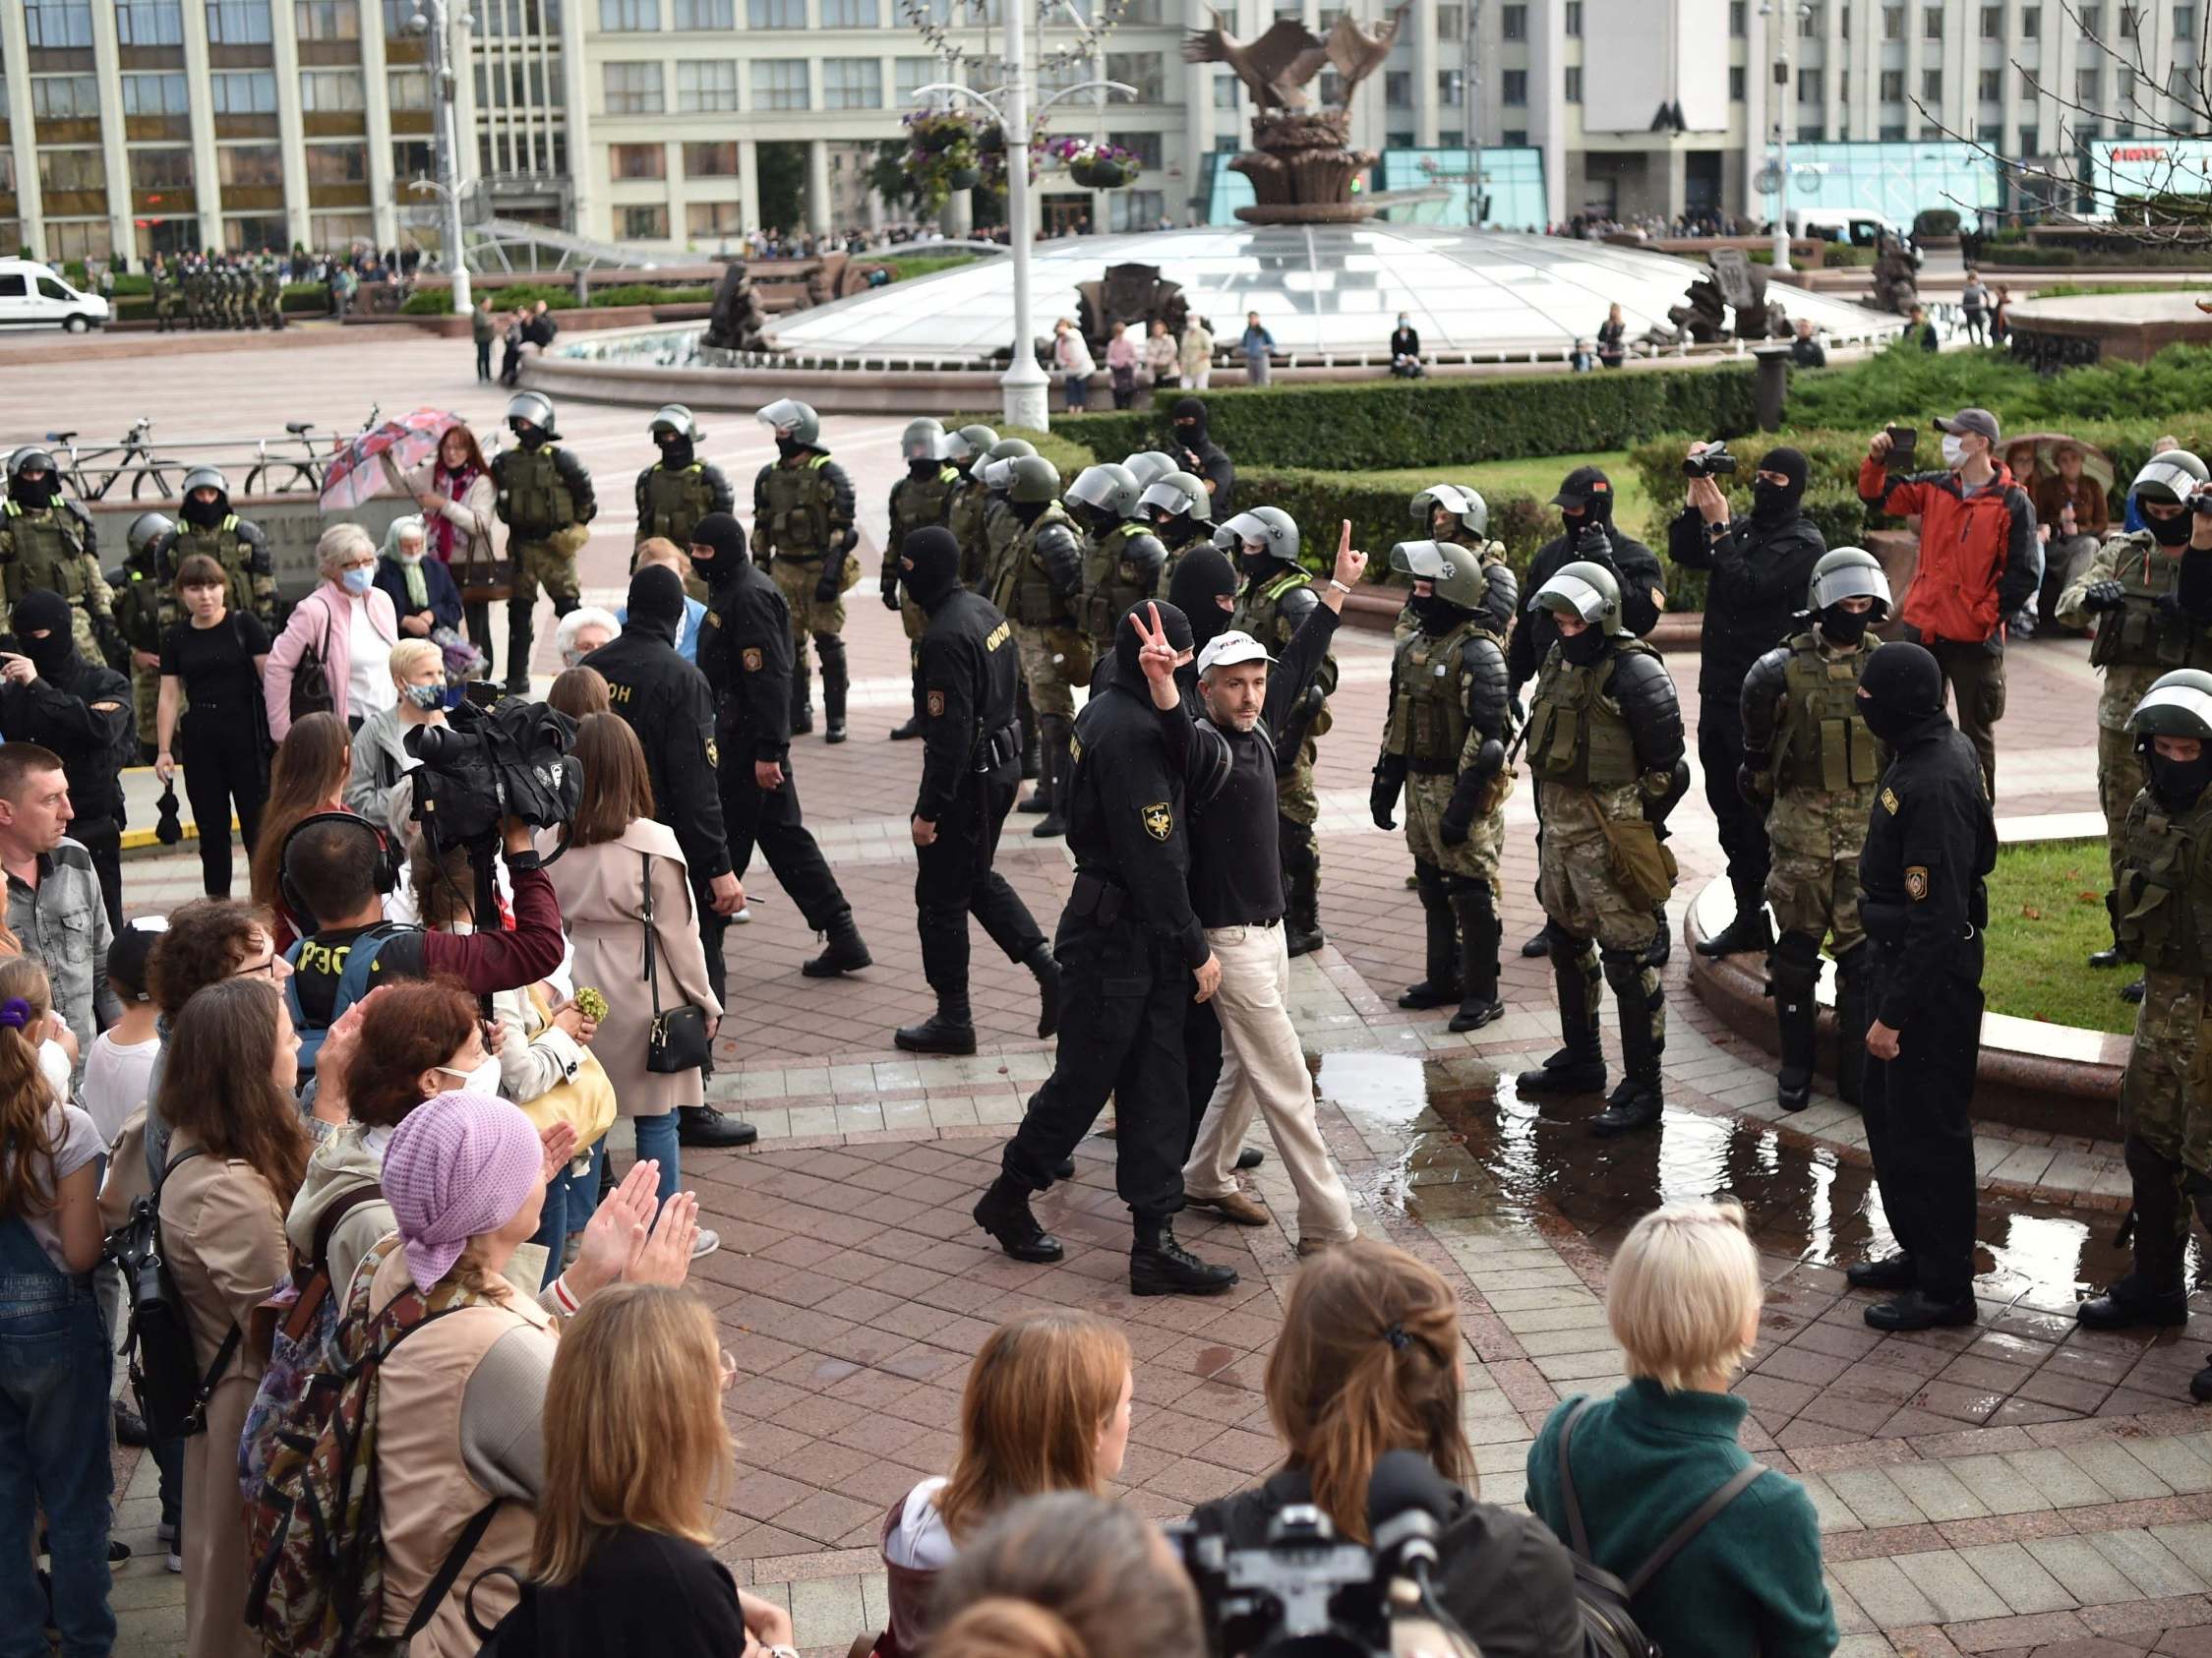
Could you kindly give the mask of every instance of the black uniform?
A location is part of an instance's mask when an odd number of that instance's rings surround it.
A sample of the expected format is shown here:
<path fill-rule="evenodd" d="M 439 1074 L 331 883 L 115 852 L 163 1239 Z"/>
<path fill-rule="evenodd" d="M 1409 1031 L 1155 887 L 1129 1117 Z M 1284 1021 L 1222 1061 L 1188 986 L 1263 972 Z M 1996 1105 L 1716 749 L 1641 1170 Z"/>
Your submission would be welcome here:
<path fill-rule="evenodd" d="M 1180 398 L 1172 409 L 1172 447 L 1186 471 L 1200 478 L 1210 489 L 1213 523 L 1226 523 L 1234 510 L 1235 475 L 1233 464 L 1225 450 L 1208 436 L 1209 418 L 1206 404 L 1197 398 Z"/>
<path fill-rule="evenodd" d="M 1605 527 L 1610 552 L 1595 561 L 1610 563 L 1618 576 L 1623 622 L 1639 638 L 1648 634 L 1660 616 L 1660 607 L 1653 594 L 1664 590 L 1663 574 L 1657 558 L 1648 547 L 1611 526 L 1609 511 L 1592 507 L 1586 514 L 1582 534 L 1557 536 L 1538 550 L 1519 590 L 1533 595 L 1567 563 L 1596 557 L 1593 549 L 1580 544 L 1587 538 L 1585 525 L 1594 520 Z M 1559 635 L 1554 618 L 1546 608 L 1522 609 L 1507 647 L 1510 692 L 1517 702 L 1524 686 L 1535 676 Z"/>
<path fill-rule="evenodd" d="M 1735 783 L 1745 752 L 1741 700 L 1744 680 L 1758 658 L 1790 635 L 1794 614 L 1805 604 L 1814 566 L 1826 550 L 1822 532 L 1796 509 L 1803 488 L 1803 476 L 1780 510 L 1768 512 L 1764 501 L 1749 519 L 1731 519 L 1715 533 L 1695 507 L 1685 507 L 1669 527 L 1669 557 L 1680 568 L 1710 571 L 1701 642 L 1699 754 L 1707 800 L 1715 816 L 1739 918 L 1761 916 L 1769 857 L 1764 814 L 1744 799 Z"/>
<path fill-rule="evenodd" d="M 1996 832 L 1976 751 L 1943 714 L 1942 681 L 1932 658 L 1916 646 L 1888 645 L 1875 654 L 1862 681 L 1861 704 L 1877 737 L 1893 744 L 1895 756 L 1879 787 L 1860 862 L 1861 912 L 1872 955 L 1868 997 L 1872 1018 L 1901 1033 L 1896 1060 L 1866 1059 L 1863 1108 L 1876 1174 L 1888 1221 L 1922 1294 L 1931 1302 L 1957 1305 L 1970 1317 L 1976 1193 L 1972 1131 L 1968 1113 L 1978 1060 L 1987 875 L 1996 860 Z M 1913 699 L 1901 721 L 1879 713 L 1897 700 L 1890 684 L 1911 674 Z"/>

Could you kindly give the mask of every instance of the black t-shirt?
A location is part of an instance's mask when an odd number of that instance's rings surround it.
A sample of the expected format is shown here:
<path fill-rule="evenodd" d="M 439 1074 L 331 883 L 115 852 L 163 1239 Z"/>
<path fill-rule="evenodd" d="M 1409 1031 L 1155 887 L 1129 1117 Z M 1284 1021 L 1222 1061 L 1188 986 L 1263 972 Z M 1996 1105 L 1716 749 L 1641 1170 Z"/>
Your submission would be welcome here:
<path fill-rule="evenodd" d="M 372 971 L 378 983 L 396 977 L 416 977 L 424 975 L 422 930 L 381 920 L 364 926 L 330 929 L 312 934 L 300 942 L 291 982 L 307 1027 L 321 1030 L 330 1022 L 340 979 L 353 946 L 364 934 L 374 934 L 386 940 L 377 951 Z"/>
<path fill-rule="evenodd" d="M 1285 902 L 1280 859 L 1277 775 L 1273 754 L 1258 731 L 1240 734 L 1221 727 L 1232 757 L 1231 772 L 1219 795 L 1191 814 L 1192 859 L 1190 890 L 1192 909 L 1205 928 L 1267 924 L 1283 918 Z"/>
<path fill-rule="evenodd" d="M 263 693 L 252 658 L 268 654 L 270 648 L 268 632 L 258 618 L 246 613 L 228 613 L 218 624 L 203 629 L 186 621 L 171 625 L 162 636 L 160 670 L 163 677 L 179 677 L 191 705 L 202 710 L 244 711 Z"/>
<path fill-rule="evenodd" d="M 555 1588 L 533 1588 L 499 1627 L 499 1651 L 513 1658 L 738 1658 L 747 1641 L 735 1582 L 728 1569 L 696 1543 L 627 1524 L 605 1534 L 573 1580 Z"/>

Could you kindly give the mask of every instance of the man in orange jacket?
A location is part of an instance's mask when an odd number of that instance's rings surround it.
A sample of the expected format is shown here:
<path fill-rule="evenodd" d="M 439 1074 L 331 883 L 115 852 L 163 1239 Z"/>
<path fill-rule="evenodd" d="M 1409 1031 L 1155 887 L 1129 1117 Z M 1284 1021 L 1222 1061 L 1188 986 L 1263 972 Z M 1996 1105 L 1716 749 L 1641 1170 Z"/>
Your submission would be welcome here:
<path fill-rule="evenodd" d="M 1899 607 L 1900 637 L 1921 643 L 1935 656 L 1956 707 L 1957 725 L 1977 752 L 1990 799 L 1995 799 L 1995 727 L 2005 705 L 2003 619 L 2014 614 L 2037 592 L 2043 559 L 2033 503 L 1995 454 L 2001 437 L 1997 420 L 1988 410 L 1968 408 L 1932 424 L 1943 436 L 1943 470 L 1900 476 L 1887 469 L 1891 444 L 1887 431 L 1876 434 L 1859 472 L 1859 494 L 1868 503 L 1888 514 L 1920 516 L 1918 567 Z"/>

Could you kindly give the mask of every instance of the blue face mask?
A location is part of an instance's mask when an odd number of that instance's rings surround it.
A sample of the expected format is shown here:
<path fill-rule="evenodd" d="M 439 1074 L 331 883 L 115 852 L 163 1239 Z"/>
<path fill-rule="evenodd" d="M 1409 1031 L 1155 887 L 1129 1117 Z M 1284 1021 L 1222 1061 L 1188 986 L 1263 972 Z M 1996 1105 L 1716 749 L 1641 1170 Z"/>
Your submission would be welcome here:
<path fill-rule="evenodd" d="M 341 582 L 346 591 L 355 595 L 365 595 L 373 585 L 374 572 L 372 567 L 357 566 L 345 569 L 341 574 Z"/>

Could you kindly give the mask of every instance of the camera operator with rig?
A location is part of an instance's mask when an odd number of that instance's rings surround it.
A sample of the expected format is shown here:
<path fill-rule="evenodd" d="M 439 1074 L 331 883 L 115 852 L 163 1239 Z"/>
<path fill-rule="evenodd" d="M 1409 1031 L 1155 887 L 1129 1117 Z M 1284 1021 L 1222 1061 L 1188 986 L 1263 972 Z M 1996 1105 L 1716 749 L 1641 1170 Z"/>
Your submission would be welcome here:
<path fill-rule="evenodd" d="M 1692 444 L 1685 462 L 1686 504 L 1669 526 L 1669 557 L 1680 568 L 1709 572 L 1701 640 L 1699 758 L 1735 896 L 1735 918 L 1722 931 L 1695 946 L 1709 958 L 1769 949 L 1773 941 L 1763 906 L 1769 857 L 1764 814 L 1740 796 L 1735 781 L 1744 756 L 1741 687 L 1753 663 L 1787 636 L 1826 543 L 1800 509 L 1809 472 L 1807 457 L 1793 446 L 1768 449 L 1753 476 L 1753 507 L 1748 520 L 1732 520 L 1724 486 L 1738 465 L 1723 443 Z"/>

